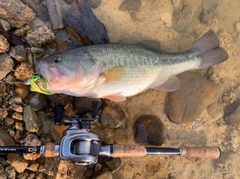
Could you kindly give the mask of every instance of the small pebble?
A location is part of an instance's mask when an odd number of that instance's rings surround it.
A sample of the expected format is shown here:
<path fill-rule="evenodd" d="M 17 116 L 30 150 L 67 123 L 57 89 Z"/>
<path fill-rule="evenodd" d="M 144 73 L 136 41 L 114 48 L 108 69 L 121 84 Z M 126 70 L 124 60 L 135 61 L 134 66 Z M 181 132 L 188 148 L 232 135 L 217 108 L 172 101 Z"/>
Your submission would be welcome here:
<path fill-rule="evenodd" d="M 9 44 L 6 38 L 2 35 L 0 35 L 0 53 L 4 53 L 8 51 L 9 49 Z"/>
<path fill-rule="evenodd" d="M 0 109 L 0 121 L 2 121 L 8 116 L 8 112 L 7 109 L 1 108 Z"/>
<path fill-rule="evenodd" d="M 15 87 L 15 92 L 18 96 L 19 97 L 23 100 L 23 99 L 27 99 L 25 98 L 29 95 L 30 91 L 29 86 L 23 85 L 19 85 Z"/>
<path fill-rule="evenodd" d="M 23 119 L 23 115 L 22 114 L 18 112 L 14 112 L 12 116 L 13 119 L 20 120 L 22 121 Z"/>
<path fill-rule="evenodd" d="M 94 167 L 94 171 L 97 172 L 101 170 L 103 166 L 101 163 L 96 163 Z"/>
<path fill-rule="evenodd" d="M 8 58 L 8 56 L 5 52 L 4 54 L 0 54 L 0 69 L 3 69 L 1 70 L 0 71 L 0 79 L 2 79 L 13 69 L 14 65 L 14 61 L 10 58 Z M 1 34 L 0 37 L 0 53 L 2 53 L 1 50 Z"/>
<path fill-rule="evenodd" d="M 22 103 L 22 99 L 18 96 L 14 96 L 14 97 L 10 99 L 10 104 L 17 104 Z"/>
<path fill-rule="evenodd" d="M 0 106 L 4 105 L 3 104 L 3 99 L 0 95 Z"/>
<path fill-rule="evenodd" d="M 15 125 L 16 130 L 23 131 L 24 129 L 24 124 L 21 122 L 16 122 Z"/>
<path fill-rule="evenodd" d="M 33 75 L 34 71 L 33 66 L 31 64 L 24 62 L 23 61 L 20 65 L 20 66 L 17 67 L 14 73 L 14 76 L 19 80 L 24 81 L 28 79 Z"/>
<path fill-rule="evenodd" d="M 95 179 L 112 179 L 113 178 L 112 173 L 108 170 L 102 172 L 97 176 L 93 178 Z"/>
<path fill-rule="evenodd" d="M 28 105 L 24 107 L 23 116 L 24 116 L 23 119 L 25 123 L 25 129 L 32 133 L 36 132 L 38 133 L 41 126 L 42 128 L 42 124 L 35 112 L 30 105 Z"/>
<path fill-rule="evenodd" d="M 174 8 L 178 8 L 179 4 L 180 6 L 181 0 L 172 0 L 172 1 Z"/>
<path fill-rule="evenodd" d="M 199 19 L 202 24 L 204 24 L 208 25 L 212 23 L 213 21 L 213 14 L 209 13 L 206 11 L 202 11 L 199 16 Z"/>
<path fill-rule="evenodd" d="M 0 140 L 0 146 L 8 146 L 9 145 L 10 146 L 15 144 L 14 140 L 13 139 L 5 129 L 1 128 L 0 129 L 0 137 L 1 135 Z"/>
<path fill-rule="evenodd" d="M 11 129 L 8 129 L 8 132 L 11 137 L 14 137 L 15 133 L 15 131 Z"/>
<path fill-rule="evenodd" d="M 93 99 L 82 97 L 76 97 L 78 98 L 74 98 L 73 102 L 73 106 L 75 111 L 80 114 L 85 114 L 83 113 L 91 112 L 93 109 L 93 103 L 92 105 Z"/>
<path fill-rule="evenodd" d="M 30 100 L 30 104 L 32 108 L 36 111 L 42 110 L 44 109 L 49 105 L 48 100 L 46 96 L 46 95 L 41 94 L 39 93 L 35 93 L 34 95 Z"/>
<path fill-rule="evenodd" d="M 16 111 L 17 112 L 22 113 L 23 111 L 23 107 L 20 105 L 16 104 L 12 104 L 9 108 L 12 110 Z"/>
<path fill-rule="evenodd" d="M 10 52 L 9 53 L 10 56 L 15 59 L 19 62 L 22 62 L 27 60 L 27 48 L 25 48 L 25 47 L 21 45 L 17 45 L 17 46 L 11 48 Z"/>
<path fill-rule="evenodd" d="M 44 53 L 44 49 L 40 47 L 31 47 L 31 51 L 33 54 L 37 54 Z"/>
<path fill-rule="evenodd" d="M 30 27 L 27 25 L 25 25 L 25 26 L 19 29 L 17 29 L 13 32 L 15 35 L 20 37 L 25 36 L 25 34 L 29 31 Z"/>
<path fill-rule="evenodd" d="M 12 126 L 14 123 L 15 122 L 13 118 L 9 117 L 7 117 L 4 121 L 4 125 L 8 128 Z"/>
<path fill-rule="evenodd" d="M 31 171 L 36 172 L 38 171 L 39 165 L 38 163 L 33 163 L 28 167 L 26 168 Z"/>
<path fill-rule="evenodd" d="M 114 158 L 111 160 L 106 162 L 107 166 L 111 172 L 114 172 L 118 170 L 121 166 L 121 159 L 119 158 Z"/>
<path fill-rule="evenodd" d="M 7 32 L 11 30 L 11 26 L 6 20 L 0 19 L 0 27 L 6 32 Z"/>
<path fill-rule="evenodd" d="M 16 82 L 16 79 L 13 75 L 9 74 L 5 77 L 5 80 L 7 83 Z"/>
<path fill-rule="evenodd" d="M 238 23 L 240 22 L 236 23 L 236 31 L 239 32 L 240 32 L 240 23 Z"/>
<path fill-rule="evenodd" d="M 15 169 L 11 166 L 7 166 L 5 170 L 5 171 L 8 175 L 8 178 L 11 179 L 15 179 L 17 174 Z"/>
<path fill-rule="evenodd" d="M 19 143 L 22 137 L 23 137 L 22 134 L 23 136 L 22 131 L 19 131 L 17 130 L 14 135 L 13 138 L 14 136 L 15 141 Z"/>
<path fill-rule="evenodd" d="M 122 11 L 132 11 L 130 10 L 138 11 L 141 5 L 141 1 L 139 0 L 126 0 L 119 6 L 119 10 Z"/>
<path fill-rule="evenodd" d="M 122 110 L 119 109 L 114 107 L 112 107 L 108 106 L 104 108 L 102 112 L 100 117 L 101 123 L 105 126 L 109 126 L 113 128 L 115 128 L 124 127 L 126 123 L 125 119 L 125 115 Z"/>

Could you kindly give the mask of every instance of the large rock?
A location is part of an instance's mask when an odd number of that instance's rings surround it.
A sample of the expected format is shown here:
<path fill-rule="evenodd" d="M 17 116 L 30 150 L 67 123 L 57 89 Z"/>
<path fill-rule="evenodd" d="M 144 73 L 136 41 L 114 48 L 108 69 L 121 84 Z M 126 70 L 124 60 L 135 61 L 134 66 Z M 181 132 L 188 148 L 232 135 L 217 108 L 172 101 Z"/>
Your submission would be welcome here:
<path fill-rule="evenodd" d="M 16 78 L 17 79 L 23 81 L 28 79 L 33 75 L 34 71 L 33 66 L 30 64 L 26 62 L 22 62 L 16 69 L 14 73 L 14 75 Z"/>
<path fill-rule="evenodd" d="M 8 155 L 8 159 L 7 161 L 10 165 L 11 163 L 12 168 L 13 166 L 17 172 L 20 173 L 24 172 L 26 168 L 27 168 L 29 163 L 27 162 L 29 161 L 24 160 L 23 156 L 21 155 L 23 154 L 19 154 L 11 153 L 9 154 Z"/>
<path fill-rule="evenodd" d="M 219 86 L 201 76 L 201 74 L 194 72 L 186 72 L 178 76 L 181 80 L 182 86 L 178 91 L 168 93 L 166 99 L 165 112 L 171 121 L 178 123 L 189 123 L 195 121 L 208 106 L 213 103 L 217 100 L 221 93 Z"/>
<path fill-rule="evenodd" d="M 22 2 L 23 2 L 33 9 L 33 10 L 39 18 L 40 18 L 44 21 L 48 21 L 49 20 L 49 16 L 48 11 L 46 7 L 42 1 L 38 0 L 22 0 Z"/>
<path fill-rule="evenodd" d="M 8 55 L 4 53 L 5 54 L 0 54 L 0 79 L 2 79 L 13 69 L 14 63 L 12 59 L 7 57 L 9 56 Z"/>
<path fill-rule="evenodd" d="M 88 38 L 92 44 L 104 44 L 109 43 L 109 40 L 107 32 L 105 27 L 96 17 L 93 13 L 90 7 L 85 3 L 81 1 L 80 2 L 76 2 L 72 4 L 70 9 L 68 11 L 64 17 L 64 19 L 68 25 L 70 27 L 71 27 L 79 32 L 83 38 Z"/>
<path fill-rule="evenodd" d="M 43 26 L 39 27 L 35 30 L 34 31 L 27 34 L 26 39 L 26 40 L 30 45 L 35 46 L 41 46 L 41 45 L 49 42 L 55 39 L 54 33 L 53 33 L 51 29 L 50 29 L 46 26 Z"/>
<path fill-rule="evenodd" d="M 36 114 L 33 110 L 30 105 L 28 105 L 24 107 L 24 115 L 23 119 L 25 123 L 25 128 L 30 132 L 38 132 L 40 128 L 41 126 L 42 128 L 42 124 L 41 122 L 38 118 Z"/>
<path fill-rule="evenodd" d="M 35 17 L 35 13 L 26 5 L 24 4 L 19 0 L 1 0 L 0 3 L 0 18 L 5 20 L 9 22 L 13 28 L 14 27 L 19 28 L 25 25 L 25 24 L 29 24 L 34 18 Z"/>

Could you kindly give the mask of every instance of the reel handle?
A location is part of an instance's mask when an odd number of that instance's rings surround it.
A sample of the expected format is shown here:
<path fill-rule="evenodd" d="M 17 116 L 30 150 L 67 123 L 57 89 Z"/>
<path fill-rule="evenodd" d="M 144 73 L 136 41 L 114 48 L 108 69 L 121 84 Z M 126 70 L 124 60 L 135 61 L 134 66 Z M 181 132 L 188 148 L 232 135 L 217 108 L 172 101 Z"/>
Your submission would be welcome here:
<path fill-rule="evenodd" d="M 101 101 L 99 100 L 95 100 L 92 102 L 93 106 L 92 118 L 95 120 L 96 120 L 97 123 L 99 119 L 99 110 L 101 106 Z"/>

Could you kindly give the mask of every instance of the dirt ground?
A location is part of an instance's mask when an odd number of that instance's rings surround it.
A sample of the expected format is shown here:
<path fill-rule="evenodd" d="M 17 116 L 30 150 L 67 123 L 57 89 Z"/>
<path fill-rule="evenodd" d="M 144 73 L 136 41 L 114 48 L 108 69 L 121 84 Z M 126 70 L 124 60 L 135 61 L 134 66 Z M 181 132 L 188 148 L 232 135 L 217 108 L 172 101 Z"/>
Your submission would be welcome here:
<path fill-rule="evenodd" d="M 222 94 L 215 106 L 215 117 L 211 117 L 205 109 L 201 115 L 195 122 L 187 124 L 176 124 L 170 121 L 164 113 L 164 104 L 166 93 L 153 90 L 149 90 L 142 94 L 129 98 L 124 102 L 114 104 L 123 110 L 128 120 L 126 133 L 131 133 L 131 129 L 137 117 L 146 114 L 152 114 L 158 116 L 163 122 L 166 128 L 167 138 L 163 146 L 168 147 L 193 146 L 219 146 L 222 151 L 222 155 L 220 159 L 205 159 L 187 158 L 176 156 L 147 156 L 143 158 L 123 159 L 121 168 L 112 175 L 114 179 L 122 178 L 127 179 L 142 179 L 146 178 L 159 179 L 169 178 L 173 179 L 213 179 L 217 178 L 230 179 L 240 178 L 240 172 L 238 166 L 240 161 L 239 154 L 239 124 L 231 125 L 227 125 L 224 120 L 224 113 L 228 113 L 239 105 L 239 97 L 240 90 L 239 86 L 240 60 L 239 62 L 240 15 L 239 13 L 240 1 L 218 0 L 163 0 L 159 1 L 151 0 L 141 0 L 141 8 L 137 11 L 119 11 L 122 0 L 103 0 L 101 5 L 94 11 L 95 15 L 103 22 L 107 29 L 109 36 L 111 42 L 117 42 L 136 43 L 145 40 L 156 40 L 160 42 L 162 50 L 166 52 L 178 52 L 188 50 L 194 42 L 210 29 L 214 30 L 220 39 L 221 45 L 229 53 L 229 59 L 225 62 L 210 68 L 210 73 L 205 70 L 199 71 L 203 74 L 208 73 L 208 78 L 221 86 Z M 130 136 L 129 144 L 135 144 L 132 133 L 132 139 Z M 227 96 L 227 100 L 223 100 L 223 96 Z"/>

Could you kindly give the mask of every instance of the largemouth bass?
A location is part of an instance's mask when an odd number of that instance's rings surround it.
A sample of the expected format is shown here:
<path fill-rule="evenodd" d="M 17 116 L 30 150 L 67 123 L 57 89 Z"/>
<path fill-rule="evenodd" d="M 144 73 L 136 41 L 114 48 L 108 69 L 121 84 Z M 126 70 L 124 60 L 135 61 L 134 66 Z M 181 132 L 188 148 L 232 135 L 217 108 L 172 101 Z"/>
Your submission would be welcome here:
<path fill-rule="evenodd" d="M 179 79 L 176 75 L 185 71 L 193 69 L 202 69 L 222 62 L 228 59 L 228 54 L 223 48 L 219 47 L 220 44 L 217 36 L 213 31 L 209 31 L 186 52 L 178 53 L 159 53 L 136 45 L 120 44 L 116 44 L 96 45 L 76 48 L 54 55 L 50 56 L 45 59 L 40 61 L 38 65 L 42 75 L 47 79 L 49 84 L 47 90 L 53 93 L 61 93 L 73 96 L 82 96 L 94 98 L 104 98 L 115 101 L 124 101 L 127 97 L 135 95 L 151 88 L 152 89 L 168 91 L 174 91 L 180 88 L 181 83 Z"/>

